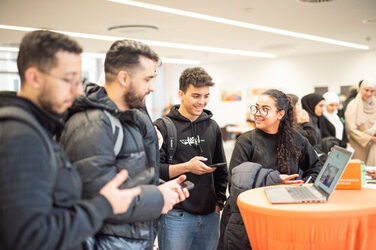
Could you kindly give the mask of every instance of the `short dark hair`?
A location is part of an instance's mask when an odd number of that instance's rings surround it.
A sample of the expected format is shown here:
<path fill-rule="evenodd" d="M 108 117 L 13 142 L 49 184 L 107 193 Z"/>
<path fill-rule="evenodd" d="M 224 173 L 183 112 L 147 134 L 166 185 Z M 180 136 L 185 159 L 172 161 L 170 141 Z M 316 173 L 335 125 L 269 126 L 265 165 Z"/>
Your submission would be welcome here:
<path fill-rule="evenodd" d="M 72 53 L 78 54 L 82 53 L 82 49 L 80 45 L 75 41 L 70 38 L 66 35 L 59 33 L 53 32 L 46 30 L 39 30 L 30 32 L 25 35 L 22 40 L 19 49 L 17 60 L 18 71 L 21 79 L 21 84 L 25 83 L 25 74 L 26 70 L 30 67 L 35 66 L 40 70 L 44 72 L 49 72 L 49 70 L 57 64 L 57 60 L 55 56 L 57 52 L 64 51 Z"/>
<path fill-rule="evenodd" d="M 214 82 L 212 82 L 212 79 L 206 71 L 201 67 L 195 67 L 191 68 L 188 68 L 183 71 L 180 77 L 179 82 L 179 90 L 183 91 L 185 93 L 188 88 L 188 87 L 191 83 L 194 87 L 214 86 Z"/>
<path fill-rule="evenodd" d="M 159 56 L 147 45 L 141 42 L 132 40 L 118 40 L 113 43 L 108 51 L 106 55 L 104 66 L 106 82 L 110 82 L 114 80 L 113 76 L 117 74 L 120 70 L 125 69 L 131 69 L 134 67 L 139 65 L 139 57 L 143 56 L 152 60 L 159 63 Z"/>

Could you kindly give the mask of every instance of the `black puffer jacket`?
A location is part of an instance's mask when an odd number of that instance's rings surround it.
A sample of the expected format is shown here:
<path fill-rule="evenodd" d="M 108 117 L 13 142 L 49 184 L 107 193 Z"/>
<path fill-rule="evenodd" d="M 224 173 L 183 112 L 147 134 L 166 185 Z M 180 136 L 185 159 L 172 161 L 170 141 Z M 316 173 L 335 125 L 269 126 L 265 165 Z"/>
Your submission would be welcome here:
<path fill-rule="evenodd" d="M 272 185 L 281 184 L 281 180 L 279 176 L 279 172 L 276 170 L 264 168 L 259 163 L 245 162 L 232 169 L 230 195 L 227 200 L 222 214 L 220 230 L 220 237 L 218 249 L 233 250 L 240 250 L 238 249 L 246 250 L 251 248 L 245 227 L 238 207 L 236 203 L 237 198 L 241 192 L 254 188 Z"/>
<path fill-rule="evenodd" d="M 30 120 L 40 124 L 40 132 L 30 123 L 19 120 L 0 119 L 0 249 L 9 249 L 13 250 L 20 249 L 40 250 L 61 249 L 81 249 L 81 243 L 88 237 L 95 234 L 100 228 L 105 217 L 112 215 L 112 207 L 103 196 L 97 195 L 88 200 L 81 200 L 82 183 L 75 167 L 70 164 L 62 149 L 51 137 L 62 128 L 59 118 L 44 111 L 28 100 L 20 97 L 0 93 L 0 112 L 4 111 L 3 107 L 16 107 L 20 110 L 14 113 L 20 114 L 24 112 L 23 117 L 31 116 Z"/>
<path fill-rule="evenodd" d="M 95 196 L 102 186 L 106 183 L 122 169 L 127 169 L 130 179 L 147 168 L 155 168 L 155 178 L 151 184 L 157 184 L 159 179 L 157 161 L 159 157 L 156 133 L 150 119 L 145 111 L 133 109 L 122 112 L 118 111 L 117 107 L 109 98 L 104 88 L 94 84 L 88 84 L 85 90 L 86 96 L 79 98 L 69 111 L 69 116 L 60 140 L 70 160 L 76 165 L 83 180 L 83 197 L 89 198 Z M 96 237 L 99 243 L 110 249 L 152 249 L 157 229 L 157 221 L 163 206 L 163 197 L 156 185 L 144 185 L 141 196 L 133 202 L 126 213 L 107 220 Z M 121 123 L 124 135 L 123 143 L 119 154 L 115 156 L 114 147 L 117 137 L 113 132 L 110 120 L 104 110 L 116 116 Z"/>

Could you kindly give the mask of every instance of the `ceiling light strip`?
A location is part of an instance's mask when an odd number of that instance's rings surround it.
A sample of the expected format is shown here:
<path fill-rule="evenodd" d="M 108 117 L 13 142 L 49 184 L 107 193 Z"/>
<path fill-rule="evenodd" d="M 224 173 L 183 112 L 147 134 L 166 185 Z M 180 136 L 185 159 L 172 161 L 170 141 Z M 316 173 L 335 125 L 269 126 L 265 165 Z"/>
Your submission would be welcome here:
<path fill-rule="evenodd" d="M 194 45 L 178 43 L 174 43 L 166 42 L 151 40 L 146 40 L 130 38 L 111 36 L 83 33 L 64 31 L 54 30 L 50 30 L 57 32 L 65 34 L 72 37 L 98 40 L 111 41 L 121 40 L 126 39 L 130 39 L 140 41 L 152 46 L 172 48 L 189 50 L 209 52 L 215 53 L 235 55 L 256 57 L 269 58 L 273 58 L 277 57 L 274 54 L 249 51 L 221 48 L 205 46 Z M 38 30 L 38 28 L 26 27 L 6 25 L 0 25 L 0 29 L 4 29 L 22 31 L 29 31 Z"/>
<path fill-rule="evenodd" d="M 18 48 L 10 47 L 0 47 L 0 51 L 16 52 L 18 52 Z"/>
<path fill-rule="evenodd" d="M 198 60 L 179 59 L 177 58 L 161 58 L 162 63 L 180 64 L 193 65 L 200 65 L 200 61 Z M 91 57 L 96 58 L 105 59 L 105 54 L 103 53 L 99 53 L 85 52 L 81 54 L 85 57 Z M 18 52 L 19 50 L 18 48 L 12 47 L 0 47 L 0 51 Z"/>
<path fill-rule="evenodd" d="M 258 25 L 239 21 L 223 18 L 202 14 L 193 12 L 170 8 L 152 4 L 145 3 L 129 0 L 106 0 L 108 1 L 128 5 L 142 8 L 149 9 L 172 14 L 194 18 L 209 21 L 240 27 L 255 30 L 267 32 L 282 35 L 325 43 L 347 47 L 353 48 L 357 49 L 368 50 L 369 46 L 353 43 L 327 38 L 313 35 L 295 32 L 281 29 Z"/>

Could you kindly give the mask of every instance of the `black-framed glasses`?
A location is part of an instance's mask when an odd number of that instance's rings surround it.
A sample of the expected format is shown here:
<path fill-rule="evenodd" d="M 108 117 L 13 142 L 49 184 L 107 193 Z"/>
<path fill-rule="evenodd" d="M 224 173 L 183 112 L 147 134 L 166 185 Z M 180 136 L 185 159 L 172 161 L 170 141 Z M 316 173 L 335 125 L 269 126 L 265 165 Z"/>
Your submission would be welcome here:
<path fill-rule="evenodd" d="M 260 116 L 266 117 L 268 115 L 269 109 L 265 107 L 258 108 L 257 106 L 253 105 L 250 106 L 250 111 L 252 115 L 256 115 L 257 111 L 258 112 Z"/>
<path fill-rule="evenodd" d="M 83 85 L 83 81 L 80 77 L 80 79 L 69 79 L 62 77 L 55 76 L 51 74 L 43 72 L 44 71 L 39 71 L 43 74 L 59 80 L 65 82 L 65 83 L 75 87 L 78 87 Z"/>

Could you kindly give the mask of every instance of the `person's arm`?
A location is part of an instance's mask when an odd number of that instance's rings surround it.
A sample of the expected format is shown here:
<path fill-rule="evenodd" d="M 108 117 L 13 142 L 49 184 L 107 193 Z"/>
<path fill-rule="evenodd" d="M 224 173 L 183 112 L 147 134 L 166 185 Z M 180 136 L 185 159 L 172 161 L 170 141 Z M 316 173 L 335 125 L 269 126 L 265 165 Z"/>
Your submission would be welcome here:
<path fill-rule="evenodd" d="M 227 166 L 225 167 L 217 167 L 215 171 L 213 173 L 214 181 L 214 185 L 217 198 L 217 204 L 220 211 L 223 207 L 226 199 L 227 178 Z M 213 158 L 212 163 L 221 163 L 226 162 L 226 159 L 223 147 L 222 137 L 220 129 L 218 125 L 215 126 L 217 126 L 216 137 L 216 142 L 214 154 Z"/>
<path fill-rule="evenodd" d="M 230 176 L 233 168 L 244 162 L 252 161 L 253 147 L 253 146 L 248 137 L 249 135 L 250 134 L 246 133 L 238 137 L 232 155 L 229 168 L 229 172 Z"/>
<path fill-rule="evenodd" d="M 160 157 L 159 161 L 160 163 L 160 177 L 161 179 L 166 181 L 170 180 L 170 176 L 169 172 L 170 164 L 166 163 L 168 162 L 167 155 L 168 142 L 167 135 L 167 130 L 162 121 L 160 120 L 158 120 L 154 122 L 154 124 L 157 128 L 161 134 L 163 139 L 163 143 L 161 148 L 160 149 L 159 153 Z"/>
<path fill-rule="evenodd" d="M 67 122 L 61 137 L 60 142 L 63 146 L 71 162 L 77 167 L 83 181 L 83 197 L 93 197 L 98 194 L 99 190 L 109 181 L 122 169 L 128 166 L 117 166 L 120 164 L 113 150 L 116 138 L 113 137 L 111 124 L 105 115 L 97 117 L 92 115 L 90 117 L 92 120 L 87 119 L 86 113 L 79 113 L 74 116 Z M 142 187 L 142 192 L 140 196 L 132 202 L 126 213 L 117 215 L 105 220 L 114 224 L 129 223 L 139 221 L 153 220 L 159 217 L 164 204 L 162 195 L 157 186 L 153 185 L 147 185 Z M 134 169 L 127 169 L 131 178 L 134 174 Z"/>
<path fill-rule="evenodd" d="M 0 205 L 1 209 L 0 216 L 0 241 L 5 249 L 69 249 L 77 246 L 89 236 L 94 234 L 101 227 L 103 219 L 112 214 L 112 208 L 110 204 L 102 195 L 98 195 L 89 200 L 76 200 L 78 197 L 67 197 L 67 202 L 63 204 L 54 204 L 54 197 L 66 193 L 55 189 L 56 180 L 65 180 L 63 176 L 57 176 L 58 167 L 49 165 L 49 156 L 41 138 L 30 128 L 25 125 L 21 126 L 11 122 L 9 127 L 1 127 L 0 134 L 2 140 L 0 144 Z M 66 178 L 70 178 L 69 174 Z"/>

